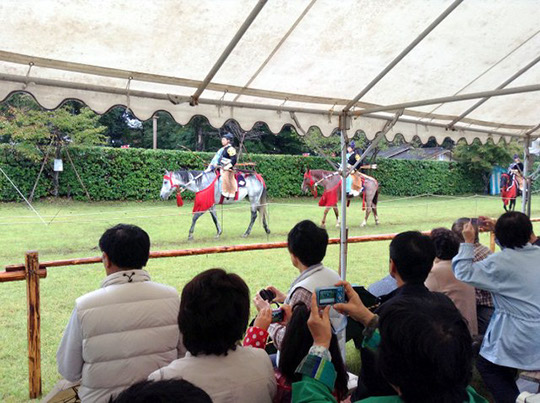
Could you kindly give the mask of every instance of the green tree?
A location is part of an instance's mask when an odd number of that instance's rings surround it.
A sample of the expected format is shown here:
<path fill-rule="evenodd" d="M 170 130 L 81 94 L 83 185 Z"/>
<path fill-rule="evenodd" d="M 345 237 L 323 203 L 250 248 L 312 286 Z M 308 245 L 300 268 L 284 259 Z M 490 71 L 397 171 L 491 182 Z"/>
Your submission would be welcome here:
<path fill-rule="evenodd" d="M 97 145 L 105 143 L 105 127 L 99 124 L 99 116 L 87 107 L 82 107 L 78 102 L 72 101 L 67 102 L 56 110 L 50 111 L 41 109 L 31 97 L 25 95 L 16 97 L 12 103 L 8 103 L 0 111 L 0 136 L 4 141 L 17 146 L 20 151 L 30 159 L 37 162 L 46 159 L 51 146 L 55 151 L 55 158 L 60 159 L 62 147 L 72 144 L 83 145 Z M 58 172 L 53 172 L 54 195 L 58 195 Z"/>
<path fill-rule="evenodd" d="M 458 161 L 463 162 L 471 175 L 481 175 L 484 182 L 485 189 L 488 189 L 490 174 L 492 169 L 495 165 L 499 165 L 505 167 L 511 162 L 514 154 L 521 152 L 522 146 L 516 142 L 511 142 L 507 144 L 502 142 L 495 144 L 490 138 L 485 144 L 481 144 L 477 139 L 471 145 L 467 144 L 464 140 L 460 140 L 454 150 L 454 158 Z"/>

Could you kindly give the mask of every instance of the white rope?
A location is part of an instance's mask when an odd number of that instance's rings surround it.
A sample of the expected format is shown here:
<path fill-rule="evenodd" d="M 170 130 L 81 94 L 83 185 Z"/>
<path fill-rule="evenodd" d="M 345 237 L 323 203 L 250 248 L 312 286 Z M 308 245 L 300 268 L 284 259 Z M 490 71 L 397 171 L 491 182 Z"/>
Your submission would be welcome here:
<path fill-rule="evenodd" d="M 19 193 L 25 200 L 46 226 L 47 224 L 42 218 L 53 218 L 55 224 L 73 224 L 99 222 L 108 222 L 112 220 L 116 220 L 116 217 L 105 218 L 101 219 L 92 219 L 91 221 L 71 220 L 68 218 L 91 216 L 109 214 L 124 215 L 122 219 L 158 219 L 162 217 L 189 216 L 194 214 L 191 212 L 178 212 L 167 214 L 162 213 L 146 215 L 125 215 L 128 212 L 152 211 L 170 209 L 176 209 L 176 207 L 169 206 L 130 210 L 123 210 L 103 211 L 95 213 L 68 214 L 66 215 L 45 215 L 41 216 L 28 202 L 20 192 Z M 449 200 L 442 200 L 428 201 L 424 203 L 408 204 L 407 208 L 428 206 L 436 204 L 439 205 L 450 202 L 454 203 L 460 200 L 464 201 L 478 198 L 485 199 L 497 199 L 493 196 L 480 195 L 460 196 L 424 194 L 420 195 L 393 199 L 379 202 L 376 208 L 391 209 L 403 209 L 403 206 L 389 206 L 386 204 L 405 200 L 416 199 L 424 197 L 436 197 L 440 199 L 445 198 Z M 266 203 L 259 206 L 271 206 L 269 205 L 283 206 L 306 209 L 306 208 L 315 209 L 325 208 L 328 206 L 319 206 L 315 204 L 281 203 Z M 242 203 L 241 205 L 225 204 L 220 205 L 225 210 L 251 209 L 250 203 Z M 7 222 L 0 222 L 0 226 L 13 225 L 26 225 L 36 223 L 27 221 Z M 18 218 L 23 218 L 34 219 L 34 215 L 28 216 L 17 216 L 5 217 L 9 219 Z M 540 193 L 540 189 L 530 193 L 535 194 Z M 2 173 L 7 176 L 2 169 Z"/>
<path fill-rule="evenodd" d="M 15 189 L 28 205 L 33 212 L 39 217 L 43 224 L 47 226 L 47 224 L 40 215 L 34 208 L 32 205 L 21 192 L 18 188 L 12 181 L 9 177 L 0 166 L 0 170 L 3 174 L 8 180 Z"/>

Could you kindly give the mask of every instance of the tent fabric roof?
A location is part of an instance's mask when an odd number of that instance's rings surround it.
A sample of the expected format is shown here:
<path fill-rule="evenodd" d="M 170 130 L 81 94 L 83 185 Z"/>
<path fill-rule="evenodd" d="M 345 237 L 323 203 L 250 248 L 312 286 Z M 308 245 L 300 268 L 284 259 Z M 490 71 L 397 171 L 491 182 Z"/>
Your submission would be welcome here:
<path fill-rule="evenodd" d="M 109 0 L 8 0 L 0 3 L 0 101 L 17 91 L 28 91 L 46 108 L 54 109 L 66 99 L 79 99 L 100 114 L 117 105 L 127 105 L 138 118 L 146 121 L 158 110 L 168 111 L 179 123 L 185 124 L 195 115 L 205 115 L 216 128 L 232 117 L 247 131 L 256 121 L 265 121 L 274 133 L 286 124 L 293 124 L 301 132 L 315 125 L 327 136 L 338 126 L 338 117 L 343 108 L 374 80 L 390 63 L 451 5 L 456 7 L 354 105 L 349 136 L 362 129 L 371 140 L 400 108 L 379 112 L 378 107 L 419 100 L 528 86 L 530 91 L 491 98 L 449 127 L 463 113 L 478 102 L 480 98 L 406 108 L 387 136 L 390 140 L 399 132 L 408 140 L 418 135 L 423 142 L 433 136 L 440 144 L 445 137 L 499 141 L 530 134 L 538 136 L 540 90 L 540 8 L 535 0 L 481 0 L 465 2 L 411 0 L 407 1 L 353 0 L 273 0 L 268 2 L 249 0 L 147 1 Z M 190 99 L 256 6 L 261 10 L 205 88 L 196 106 L 190 106 Z M 521 70 L 527 70 L 510 81 Z"/>

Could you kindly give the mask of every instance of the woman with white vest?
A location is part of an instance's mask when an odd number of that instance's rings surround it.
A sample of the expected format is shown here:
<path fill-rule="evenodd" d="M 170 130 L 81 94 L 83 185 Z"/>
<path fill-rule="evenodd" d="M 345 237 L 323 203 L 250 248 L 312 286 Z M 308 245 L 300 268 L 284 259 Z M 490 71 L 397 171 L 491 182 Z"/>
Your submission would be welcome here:
<path fill-rule="evenodd" d="M 289 233 L 287 241 L 292 265 L 299 270 L 300 274 L 292 283 L 287 295 L 272 286 L 268 286 L 267 289 L 273 291 L 276 296 L 272 302 L 282 303 L 292 306 L 299 302 L 303 302 L 306 306 L 311 307 L 311 296 L 317 287 L 329 287 L 341 280 L 337 272 L 324 266 L 322 262 L 325 256 L 328 243 L 328 236 L 327 231 L 308 219 L 296 224 Z M 346 318 L 333 309 L 330 313 L 331 322 L 338 339 L 342 353 L 344 353 L 345 345 L 345 336 Z M 277 349 L 280 350 L 286 328 L 286 324 L 274 323 L 269 326 L 268 331 Z M 263 300 L 257 293 L 254 302 L 258 310 L 268 306 L 268 302 Z"/>
<path fill-rule="evenodd" d="M 81 382 L 78 394 L 82 402 L 108 402 L 110 398 L 137 382 L 146 379 L 151 372 L 171 362 L 183 354 L 179 349 L 181 345 L 177 321 L 179 309 L 179 297 L 175 288 L 152 282 L 148 273 L 143 269 L 149 258 L 150 240 L 147 233 L 140 228 L 132 225 L 119 224 L 105 232 L 100 239 L 99 246 L 103 253 L 103 262 L 107 276 L 101 284 L 101 288 L 78 298 L 57 352 L 58 372 L 70 382 Z"/>

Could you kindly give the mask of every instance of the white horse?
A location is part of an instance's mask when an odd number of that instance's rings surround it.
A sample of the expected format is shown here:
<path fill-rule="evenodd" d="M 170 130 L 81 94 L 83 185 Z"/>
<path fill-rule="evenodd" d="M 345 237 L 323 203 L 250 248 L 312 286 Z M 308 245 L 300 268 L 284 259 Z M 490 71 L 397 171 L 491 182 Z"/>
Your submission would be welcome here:
<path fill-rule="evenodd" d="M 216 238 L 220 236 L 222 232 L 215 210 L 215 204 L 232 204 L 241 201 L 247 197 L 251 205 L 251 222 L 242 237 L 249 237 L 258 212 L 260 212 L 262 217 L 262 223 L 266 233 L 269 234 L 270 230 L 267 223 L 266 196 L 266 191 L 265 187 L 254 174 L 248 173 L 243 173 L 246 182 L 245 186 L 239 187 L 237 200 L 233 199 L 222 198 L 221 191 L 222 178 L 221 177 L 215 182 L 214 197 L 214 203 L 208 210 L 211 215 L 217 230 Z M 217 176 L 214 172 L 209 172 L 186 170 L 179 170 L 175 171 L 167 171 L 163 178 L 163 182 L 160 195 L 163 200 L 167 199 L 176 188 L 184 188 L 196 193 L 209 187 Z M 205 211 L 193 213 L 192 223 L 189 232 L 188 240 L 192 240 L 195 225 L 199 217 L 203 215 Z"/>

